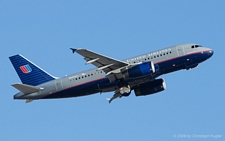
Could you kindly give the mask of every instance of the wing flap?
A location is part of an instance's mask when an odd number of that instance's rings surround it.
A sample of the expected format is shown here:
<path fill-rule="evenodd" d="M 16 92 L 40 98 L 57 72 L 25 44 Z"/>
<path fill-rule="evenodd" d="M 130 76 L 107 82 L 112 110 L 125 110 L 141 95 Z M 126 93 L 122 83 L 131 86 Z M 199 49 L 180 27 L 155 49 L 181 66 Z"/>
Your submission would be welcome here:
<path fill-rule="evenodd" d="M 37 92 L 43 89 L 43 88 L 35 86 L 33 86 L 25 84 L 12 84 L 12 86 L 20 91 L 25 94 L 29 94 L 32 93 Z"/>
<path fill-rule="evenodd" d="M 99 69 L 104 71 L 106 73 L 129 65 L 128 63 L 118 60 L 102 55 L 91 51 L 86 49 L 72 49 L 73 51 L 78 53 L 79 54 L 84 57 L 84 58 L 87 62 L 85 63 L 87 64 L 91 63 L 92 64 L 99 68 Z"/>

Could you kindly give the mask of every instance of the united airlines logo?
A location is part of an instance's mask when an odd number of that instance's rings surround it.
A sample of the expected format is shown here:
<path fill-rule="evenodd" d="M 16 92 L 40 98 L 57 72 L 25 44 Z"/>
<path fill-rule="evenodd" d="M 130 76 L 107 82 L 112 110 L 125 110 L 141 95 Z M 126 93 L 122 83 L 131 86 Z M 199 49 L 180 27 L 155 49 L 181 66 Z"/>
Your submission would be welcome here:
<path fill-rule="evenodd" d="M 20 66 L 21 71 L 24 73 L 29 73 L 33 70 L 31 68 L 28 64 L 26 65 Z"/>

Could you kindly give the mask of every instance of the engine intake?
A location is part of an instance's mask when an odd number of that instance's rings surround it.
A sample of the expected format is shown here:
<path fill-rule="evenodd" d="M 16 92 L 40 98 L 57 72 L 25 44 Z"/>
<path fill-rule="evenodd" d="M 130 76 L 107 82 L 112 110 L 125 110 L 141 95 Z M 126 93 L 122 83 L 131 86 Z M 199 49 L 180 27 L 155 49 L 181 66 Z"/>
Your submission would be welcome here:
<path fill-rule="evenodd" d="M 143 96 L 153 94 L 159 92 L 160 92 L 166 89 L 166 84 L 164 80 L 165 79 L 156 79 L 156 80 L 140 85 L 139 87 L 134 89 L 136 97 L 137 96 Z"/>

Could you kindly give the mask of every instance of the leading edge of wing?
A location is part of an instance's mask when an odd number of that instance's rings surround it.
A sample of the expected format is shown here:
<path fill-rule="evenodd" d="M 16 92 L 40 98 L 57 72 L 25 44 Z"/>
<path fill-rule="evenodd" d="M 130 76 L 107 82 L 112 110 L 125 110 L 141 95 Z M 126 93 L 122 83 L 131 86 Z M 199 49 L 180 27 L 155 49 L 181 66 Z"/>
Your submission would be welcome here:
<path fill-rule="evenodd" d="M 109 59 L 110 60 L 111 60 L 122 63 L 126 65 L 130 65 L 129 64 L 123 61 L 118 60 L 104 55 L 91 51 L 87 49 L 79 48 L 80 49 L 75 49 L 71 48 L 72 51 L 75 52 L 76 52 L 84 57 L 87 57 L 92 59 L 96 59 L 97 57 L 94 58 L 94 56 L 87 56 L 89 55 L 85 53 L 91 53 L 89 54 L 94 55 Z"/>
<path fill-rule="evenodd" d="M 83 56 L 86 61 L 87 61 L 86 64 L 90 64 L 90 63 L 94 65 L 100 69 L 102 68 L 102 70 L 106 72 L 106 73 L 110 71 L 118 69 L 122 67 L 128 66 L 129 64 L 125 62 L 111 58 L 107 56 L 102 55 L 86 49 L 76 49 L 70 48 L 74 54 L 74 52 L 76 52 L 82 56 Z"/>

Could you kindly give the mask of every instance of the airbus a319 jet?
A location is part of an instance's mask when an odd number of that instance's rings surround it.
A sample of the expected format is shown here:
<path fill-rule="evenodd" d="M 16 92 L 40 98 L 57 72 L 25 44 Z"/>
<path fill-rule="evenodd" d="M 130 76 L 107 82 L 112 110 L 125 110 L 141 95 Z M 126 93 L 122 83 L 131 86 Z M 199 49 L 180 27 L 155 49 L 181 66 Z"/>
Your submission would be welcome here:
<path fill-rule="evenodd" d="M 73 53 L 77 53 L 84 57 L 86 64 L 93 64 L 96 68 L 77 73 L 63 77 L 55 77 L 42 69 L 21 55 L 20 54 L 9 57 L 9 58 L 15 69 L 22 83 L 11 84 L 12 86 L 21 91 L 14 95 L 14 99 L 22 99 L 26 100 L 26 103 L 30 102 L 34 100 L 76 97 L 85 96 L 97 93 L 114 92 L 114 95 L 108 99 L 109 103 L 114 99 L 129 96 L 133 90 L 136 96 L 142 96 L 154 94 L 162 91 L 166 89 L 166 84 L 164 79 L 158 77 L 164 74 L 184 69 L 189 70 L 197 67 L 201 63 L 211 57 L 214 53 L 212 49 L 204 47 L 198 44 L 181 44 L 159 50 L 134 57 L 123 60 L 119 60 L 102 55 L 86 49 L 71 49 Z"/>

